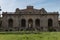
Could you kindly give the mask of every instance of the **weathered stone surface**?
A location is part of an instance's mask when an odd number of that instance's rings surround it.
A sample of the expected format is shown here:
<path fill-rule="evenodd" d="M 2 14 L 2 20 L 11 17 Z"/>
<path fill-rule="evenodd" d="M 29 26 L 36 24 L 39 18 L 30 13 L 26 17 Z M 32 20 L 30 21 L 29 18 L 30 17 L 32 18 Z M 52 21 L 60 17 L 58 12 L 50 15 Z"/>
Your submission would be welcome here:
<path fill-rule="evenodd" d="M 7 27 L 7 30 L 10 30 L 10 29 L 9 29 L 10 27 L 9 27 L 9 19 L 12 19 L 13 21 L 12 24 L 10 24 L 10 25 L 12 25 L 12 27 L 11 30 L 15 31 L 15 30 L 18 30 L 19 31 L 19 30 L 26 30 L 27 28 L 29 28 L 29 24 L 28 21 L 30 19 L 33 21 L 30 23 L 32 25 L 32 30 L 34 28 L 34 30 L 39 30 L 39 31 L 48 31 L 48 19 L 51 19 L 52 20 L 52 26 L 51 27 L 55 28 L 56 31 L 58 31 L 59 30 L 59 25 L 58 25 L 58 16 L 59 15 L 58 12 L 47 12 L 43 7 L 42 9 L 34 9 L 33 6 L 27 6 L 27 9 L 19 9 L 18 7 L 15 12 L 4 12 L 2 13 L 3 17 L 2 17 L 2 26 L 4 28 L 5 31 Z M 35 21 L 36 19 L 39 19 L 41 21 L 39 22 L 40 23 L 40 26 L 39 26 L 38 25 L 36 26 Z M 20 26 L 25 23 L 24 22 L 25 22 L 26 26 L 24 27 Z M 24 19 L 25 21 L 23 21 L 23 23 L 21 23 L 22 21 L 21 20 Z M 25 21 L 26 21 L 26 22 Z M 31 23 L 32 23 L 32 24 Z"/>

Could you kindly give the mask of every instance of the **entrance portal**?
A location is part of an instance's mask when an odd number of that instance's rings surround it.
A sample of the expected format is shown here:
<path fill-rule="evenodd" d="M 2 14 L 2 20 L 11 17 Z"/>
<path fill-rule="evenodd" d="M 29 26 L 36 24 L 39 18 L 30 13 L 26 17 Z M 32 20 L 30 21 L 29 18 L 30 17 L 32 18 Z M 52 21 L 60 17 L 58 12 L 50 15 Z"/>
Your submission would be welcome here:
<path fill-rule="evenodd" d="M 33 30 L 34 30 L 33 27 L 33 21 L 34 20 L 30 19 L 28 21 L 28 26 L 27 30 L 30 30 L 28 31 Z"/>
<path fill-rule="evenodd" d="M 33 21 L 34 20 L 30 19 L 28 21 L 28 27 L 31 28 L 33 27 Z"/>

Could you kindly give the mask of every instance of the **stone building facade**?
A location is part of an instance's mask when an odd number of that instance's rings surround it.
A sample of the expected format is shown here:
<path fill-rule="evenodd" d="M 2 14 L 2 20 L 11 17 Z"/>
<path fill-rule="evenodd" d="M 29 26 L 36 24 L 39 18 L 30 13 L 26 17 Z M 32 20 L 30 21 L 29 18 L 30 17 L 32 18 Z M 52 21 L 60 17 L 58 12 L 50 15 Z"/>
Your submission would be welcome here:
<path fill-rule="evenodd" d="M 18 8 L 14 11 L 16 12 L 3 12 L 2 15 L 3 16 L 2 19 L 2 26 L 3 30 L 8 31 L 18 31 L 27 30 L 32 31 L 30 30 L 34 31 L 38 30 L 36 31 L 59 31 L 58 18 L 59 15 L 58 12 L 47 12 L 44 8 L 38 9 L 36 9 L 32 6 L 27 6 L 27 8 L 25 9 L 20 9 Z"/>

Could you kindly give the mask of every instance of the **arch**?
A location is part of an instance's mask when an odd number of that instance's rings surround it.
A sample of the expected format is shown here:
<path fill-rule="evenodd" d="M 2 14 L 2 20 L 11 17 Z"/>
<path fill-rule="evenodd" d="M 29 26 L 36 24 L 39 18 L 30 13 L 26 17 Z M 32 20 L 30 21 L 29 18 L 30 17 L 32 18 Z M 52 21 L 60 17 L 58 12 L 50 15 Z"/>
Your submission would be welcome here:
<path fill-rule="evenodd" d="M 28 21 L 28 27 L 33 27 L 33 21 L 34 20 L 30 19 Z"/>
<path fill-rule="evenodd" d="M 8 22 L 8 27 L 13 27 L 13 19 L 9 19 Z"/>
<path fill-rule="evenodd" d="M 53 26 L 53 20 L 52 19 L 48 19 L 48 26 Z"/>
<path fill-rule="evenodd" d="M 23 19 L 21 21 L 21 27 L 26 27 L 26 21 L 27 20 Z"/>
<path fill-rule="evenodd" d="M 33 31 L 34 30 L 33 25 L 33 21 L 34 20 L 30 19 L 28 21 L 28 26 L 26 30 L 31 31 Z"/>
<path fill-rule="evenodd" d="M 48 31 L 53 31 L 53 26 L 52 28 L 53 24 L 53 20 L 52 19 L 48 19 Z"/>
<path fill-rule="evenodd" d="M 36 19 L 35 22 L 35 26 L 39 27 L 40 25 L 40 19 Z"/>

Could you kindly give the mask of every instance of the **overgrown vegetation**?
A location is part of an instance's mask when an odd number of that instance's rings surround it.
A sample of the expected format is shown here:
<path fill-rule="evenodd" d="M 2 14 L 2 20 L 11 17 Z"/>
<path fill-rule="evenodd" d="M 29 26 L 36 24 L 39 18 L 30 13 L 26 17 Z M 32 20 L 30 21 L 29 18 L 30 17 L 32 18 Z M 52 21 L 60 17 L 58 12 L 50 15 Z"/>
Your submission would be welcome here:
<path fill-rule="evenodd" d="M 21 34 L 18 33 L 14 34 L 13 32 L 9 33 L 10 32 L 6 33 L 8 32 L 3 32 L 3 35 L 1 31 L 0 36 L 0 40 L 60 40 L 60 32 L 42 32 L 34 34 L 35 33 L 25 34 L 27 33 Z M 12 35 L 12 33 L 13 33 L 13 34 Z"/>

